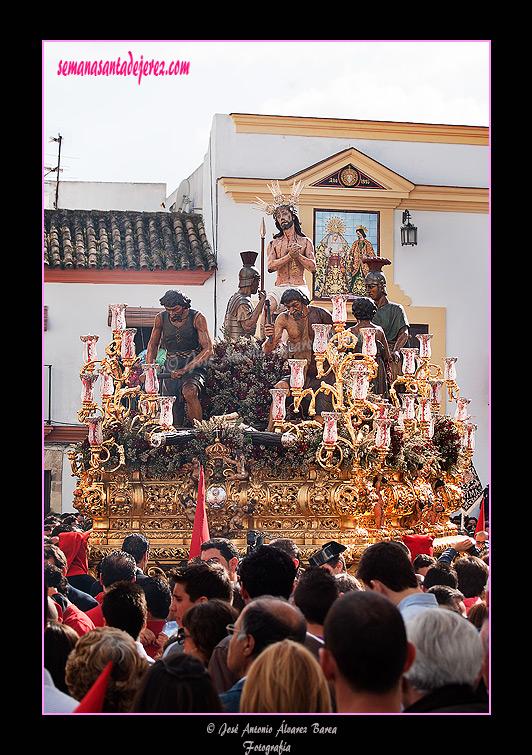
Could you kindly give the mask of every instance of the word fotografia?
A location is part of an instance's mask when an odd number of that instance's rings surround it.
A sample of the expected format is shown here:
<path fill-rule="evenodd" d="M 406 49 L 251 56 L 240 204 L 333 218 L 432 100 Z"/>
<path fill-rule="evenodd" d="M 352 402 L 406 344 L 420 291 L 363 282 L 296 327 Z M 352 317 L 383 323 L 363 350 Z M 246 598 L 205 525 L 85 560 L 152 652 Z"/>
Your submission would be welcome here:
<path fill-rule="evenodd" d="M 243 744 L 245 755 L 249 755 L 252 753 L 257 752 L 266 753 L 266 755 L 270 755 L 270 753 L 281 755 L 291 751 L 291 746 L 282 740 L 278 743 L 273 745 L 267 744 L 256 744 L 255 742 L 247 740 Z"/>

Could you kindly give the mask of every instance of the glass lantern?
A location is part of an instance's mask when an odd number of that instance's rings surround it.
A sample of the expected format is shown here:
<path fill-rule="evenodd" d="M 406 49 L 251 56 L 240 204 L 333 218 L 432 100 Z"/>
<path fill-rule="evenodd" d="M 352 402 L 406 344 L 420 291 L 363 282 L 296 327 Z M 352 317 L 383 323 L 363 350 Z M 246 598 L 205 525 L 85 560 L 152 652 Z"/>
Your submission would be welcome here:
<path fill-rule="evenodd" d="M 363 341 L 362 346 L 362 355 L 374 357 L 377 353 L 376 335 L 377 331 L 375 328 L 361 328 L 359 332 L 362 336 Z"/>
<path fill-rule="evenodd" d="M 269 390 L 272 397 L 272 419 L 275 421 L 284 421 L 286 414 L 285 404 L 287 395 L 289 395 L 289 391 L 284 388 L 274 388 Z"/>
<path fill-rule="evenodd" d="M 99 336 L 90 334 L 85 336 L 80 336 L 80 340 L 84 343 L 84 356 L 83 354 L 84 364 L 92 362 L 97 361 L 96 343 L 99 339 Z"/>
<path fill-rule="evenodd" d="M 144 392 L 150 394 L 157 394 L 159 390 L 159 383 L 157 377 L 157 370 L 159 365 L 155 363 L 149 364 L 144 363 L 142 367 L 143 372 L 145 375 Z"/>
<path fill-rule="evenodd" d="M 339 413 L 331 412 L 323 412 L 321 415 L 324 421 L 323 432 L 323 441 L 325 444 L 332 445 L 336 444 L 338 439 L 337 424 L 338 420 L 343 416 Z"/>
<path fill-rule="evenodd" d="M 93 374 L 84 372 L 80 373 L 80 378 L 82 382 L 82 386 L 81 399 L 83 403 L 94 403 L 94 385 L 100 375 L 97 373 Z"/>
<path fill-rule="evenodd" d="M 314 333 L 313 349 L 315 353 L 320 354 L 326 353 L 330 330 L 332 325 L 328 324 L 317 323 L 312 325 Z"/>
<path fill-rule="evenodd" d="M 110 304 L 111 316 L 111 328 L 113 332 L 126 330 L 126 319 L 125 312 L 127 305 L 125 304 Z"/>
<path fill-rule="evenodd" d="M 366 400 L 369 389 L 369 371 L 364 363 L 360 362 L 353 365 L 353 373 L 352 396 L 354 400 Z"/>
<path fill-rule="evenodd" d="M 343 294 L 336 294 L 331 297 L 332 305 L 332 319 L 335 324 L 344 324 L 347 320 L 347 295 Z"/>
<path fill-rule="evenodd" d="M 454 382 L 456 381 L 456 365 L 457 357 L 444 357 L 444 380 Z"/>
<path fill-rule="evenodd" d="M 468 412 L 467 407 L 471 399 L 460 397 L 456 399 L 457 403 L 455 414 L 455 420 L 460 421 L 465 421 L 468 417 Z"/>
<path fill-rule="evenodd" d="M 159 420 L 159 424 L 164 427 L 173 427 L 173 405 L 176 399 L 176 396 L 159 396 L 158 400 L 160 412 Z"/>
<path fill-rule="evenodd" d="M 433 337 L 433 334 L 418 334 L 417 337 L 420 345 L 419 348 L 419 358 L 431 358 L 431 346 L 430 342 Z"/>
<path fill-rule="evenodd" d="M 299 390 L 303 388 L 305 379 L 305 369 L 307 365 L 307 360 L 290 359 L 287 361 L 291 371 L 290 380 L 290 387 L 294 389 Z"/>
<path fill-rule="evenodd" d="M 416 370 L 416 358 L 419 354 L 419 350 L 416 348 L 403 348 L 399 350 L 403 356 L 403 374 L 407 375 L 411 375 L 415 374 Z"/>
<path fill-rule="evenodd" d="M 122 359 L 135 359 L 136 355 L 135 348 L 134 338 L 137 331 L 135 328 L 130 328 L 122 331 L 121 348 L 120 352 Z"/>

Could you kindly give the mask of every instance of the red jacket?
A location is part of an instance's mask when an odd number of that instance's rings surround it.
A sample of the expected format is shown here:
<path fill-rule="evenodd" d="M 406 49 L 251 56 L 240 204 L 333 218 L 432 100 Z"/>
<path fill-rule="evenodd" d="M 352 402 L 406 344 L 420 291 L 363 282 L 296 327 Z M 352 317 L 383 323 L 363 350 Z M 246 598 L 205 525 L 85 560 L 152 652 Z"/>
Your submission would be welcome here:
<path fill-rule="evenodd" d="M 99 627 L 104 626 L 105 623 L 102 611 L 101 605 L 104 595 L 103 591 L 94 597 L 98 601 L 99 605 L 85 612 L 86 616 L 92 621 L 95 627 Z"/>
<path fill-rule="evenodd" d="M 80 637 L 81 636 L 95 628 L 95 625 L 91 618 L 74 604 L 69 603 L 64 612 L 60 604 L 56 602 L 56 606 L 58 615 L 58 621 L 74 629 Z"/>

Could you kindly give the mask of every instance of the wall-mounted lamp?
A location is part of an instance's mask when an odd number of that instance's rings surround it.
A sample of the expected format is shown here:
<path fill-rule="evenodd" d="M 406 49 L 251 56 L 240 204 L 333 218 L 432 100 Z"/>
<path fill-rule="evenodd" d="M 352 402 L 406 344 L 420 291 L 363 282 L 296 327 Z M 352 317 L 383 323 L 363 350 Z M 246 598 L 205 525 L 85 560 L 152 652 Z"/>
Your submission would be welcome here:
<path fill-rule="evenodd" d="M 417 227 L 411 224 L 410 219 L 410 215 L 409 211 L 404 211 L 402 216 L 401 239 L 401 245 L 417 245 Z"/>

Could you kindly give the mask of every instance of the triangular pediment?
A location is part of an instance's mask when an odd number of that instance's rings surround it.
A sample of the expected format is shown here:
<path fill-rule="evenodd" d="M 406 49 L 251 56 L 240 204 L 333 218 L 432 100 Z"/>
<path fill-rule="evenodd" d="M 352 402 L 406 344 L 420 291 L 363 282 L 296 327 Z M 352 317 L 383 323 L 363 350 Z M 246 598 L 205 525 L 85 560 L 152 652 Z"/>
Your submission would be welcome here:
<path fill-rule="evenodd" d="M 355 192 L 364 192 L 373 191 L 407 195 L 413 190 L 414 184 L 368 156 L 353 148 L 349 148 L 307 168 L 286 180 L 293 180 L 302 181 L 305 187 L 318 189 L 343 190 Z"/>
<path fill-rule="evenodd" d="M 299 197 L 299 206 L 318 207 L 330 201 L 337 205 L 340 201 L 343 209 L 396 209 L 402 202 L 409 201 L 411 192 L 416 188 L 413 183 L 361 152 L 353 148 L 348 148 L 285 178 L 276 177 L 269 180 L 253 178 L 239 178 L 221 177 L 219 181 L 225 192 L 230 194 L 234 201 L 239 202 L 253 203 L 258 197 L 268 201 L 271 196 L 268 191 L 268 184 L 274 180 L 278 182 L 281 193 L 289 195 L 294 184 L 301 182 L 302 188 Z"/>

